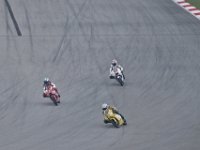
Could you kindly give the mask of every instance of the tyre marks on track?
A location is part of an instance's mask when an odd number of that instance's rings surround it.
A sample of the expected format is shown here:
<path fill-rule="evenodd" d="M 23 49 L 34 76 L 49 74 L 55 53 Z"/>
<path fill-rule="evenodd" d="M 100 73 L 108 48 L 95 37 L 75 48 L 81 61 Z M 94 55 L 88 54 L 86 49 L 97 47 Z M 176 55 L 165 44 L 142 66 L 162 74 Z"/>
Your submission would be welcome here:
<path fill-rule="evenodd" d="M 57 53 L 55 55 L 53 58 L 53 62 L 56 62 L 58 59 L 59 61 L 60 55 L 61 57 L 64 52 L 66 50 L 62 48 L 64 47 L 63 45 L 65 42 L 68 36 L 68 31 L 69 33 L 70 29 L 75 21 L 77 20 L 78 24 L 82 32 L 84 30 L 82 29 L 81 28 L 82 28 L 78 18 L 79 18 L 79 17 L 86 5 L 88 0 L 85 0 L 82 4 L 77 13 L 75 10 L 73 4 L 72 5 L 70 1 L 66 1 L 67 4 L 73 13 L 74 17 L 72 21 L 70 22 L 68 15 L 66 21 L 66 22 L 64 30 L 64 34 L 59 44 Z M 71 39 L 66 45 L 66 47 L 70 46 L 71 44 Z"/>
<path fill-rule="evenodd" d="M 34 50 L 33 41 L 32 32 L 30 20 L 29 17 L 30 19 L 27 8 L 24 3 L 25 16 L 27 21 L 27 24 L 28 30 L 30 37 L 30 50 L 31 50 L 30 54 L 31 52 L 30 57 L 31 55 L 30 59 L 33 63 L 34 55 Z"/>
<path fill-rule="evenodd" d="M 14 17 L 15 16 L 10 14 L 12 11 L 11 7 L 10 6 L 10 5 L 7 0 L 5 0 L 5 14 L 6 30 L 6 35 L 7 33 L 6 40 L 7 38 L 6 43 L 6 55 L 5 59 L 16 60 L 17 60 L 17 63 L 20 63 L 21 61 L 20 53 L 18 49 L 17 43 L 15 39 L 15 35 L 11 28 L 9 24 L 9 14 Z M 16 55 L 12 50 L 11 52 L 11 47 L 14 46 L 16 51 Z M 18 36 L 22 36 L 22 33 L 21 35 L 19 34 Z M 18 33 L 21 33 L 21 31 L 19 30 L 20 32 Z M 7 10 L 6 8 L 7 6 Z"/>
<path fill-rule="evenodd" d="M 5 0 L 6 5 L 10 14 L 10 16 L 14 25 L 18 36 L 22 36 L 22 34 L 20 30 L 19 26 L 15 18 L 14 14 L 10 5 L 8 1 L 9 0 Z"/>

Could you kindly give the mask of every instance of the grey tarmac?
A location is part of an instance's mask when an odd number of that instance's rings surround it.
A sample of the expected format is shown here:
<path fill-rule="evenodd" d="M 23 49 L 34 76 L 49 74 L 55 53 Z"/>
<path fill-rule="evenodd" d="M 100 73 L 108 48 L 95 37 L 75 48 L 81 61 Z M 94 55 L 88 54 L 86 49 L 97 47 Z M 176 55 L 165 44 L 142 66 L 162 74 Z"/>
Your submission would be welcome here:
<path fill-rule="evenodd" d="M 106 149 L 113 150 L 200 150 L 200 145 L 200 21 L 169 0 L 8 0 L 22 35 L 18 36 L 4 0 L 0 4 L 0 96 L 0 150 L 102 150 Z M 100 105 L 105 102 L 115 105 L 127 120 L 128 125 L 117 129 L 109 125 L 104 124 Z M 42 84 L 44 77 L 48 77 L 57 85 L 61 95 L 61 103 L 55 107 L 50 100 L 42 98 Z M 115 81 L 109 79 L 109 67 L 113 58 L 117 59 L 123 67 L 126 78 L 124 88 Z"/>

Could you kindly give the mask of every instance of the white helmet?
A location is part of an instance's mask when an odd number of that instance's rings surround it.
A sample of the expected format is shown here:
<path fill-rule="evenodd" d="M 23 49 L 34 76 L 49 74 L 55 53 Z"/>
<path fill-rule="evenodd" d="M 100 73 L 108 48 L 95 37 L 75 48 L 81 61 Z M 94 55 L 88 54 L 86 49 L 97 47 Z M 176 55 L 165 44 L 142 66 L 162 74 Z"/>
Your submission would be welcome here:
<path fill-rule="evenodd" d="M 109 104 L 104 103 L 103 105 L 102 103 L 102 110 L 103 110 L 107 109 L 108 105 Z"/>
<path fill-rule="evenodd" d="M 113 59 L 112 61 L 112 65 L 114 66 L 118 65 L 116 64 L 118 63 L 116 59 Z"/>

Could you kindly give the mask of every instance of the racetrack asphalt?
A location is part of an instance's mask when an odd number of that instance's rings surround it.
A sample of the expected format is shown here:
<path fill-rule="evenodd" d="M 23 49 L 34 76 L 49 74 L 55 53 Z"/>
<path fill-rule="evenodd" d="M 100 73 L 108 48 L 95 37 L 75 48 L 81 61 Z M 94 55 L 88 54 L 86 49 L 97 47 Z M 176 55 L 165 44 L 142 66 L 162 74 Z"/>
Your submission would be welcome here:
<path fill-rule="evenodd" d="M 16 29 L 5 2 L 1 0 L 0 7 L 0 83 L 0 150 L 101 150 L 105 149 L 114 150 L 200 150 L 200 35 L 200 21 L 169 0 L 36 0 L 8 0 L 22 36 L 18 36 Z M 104 102 L 115 105 L 127 120 L 128 125 L 117 129 L 109 125 L 104 124 L 100 105 Z M 61 104 L 55 107 L 49 99 L 42 98 L 42 84 L 44 77 L 49 77 L 57 86 L 61 94 Z M 120 86 L 116 81 L 108 79 L 110 63 L 113 58 L 117 59 L 124 68 L 126 79 L 124 88 Z"/>

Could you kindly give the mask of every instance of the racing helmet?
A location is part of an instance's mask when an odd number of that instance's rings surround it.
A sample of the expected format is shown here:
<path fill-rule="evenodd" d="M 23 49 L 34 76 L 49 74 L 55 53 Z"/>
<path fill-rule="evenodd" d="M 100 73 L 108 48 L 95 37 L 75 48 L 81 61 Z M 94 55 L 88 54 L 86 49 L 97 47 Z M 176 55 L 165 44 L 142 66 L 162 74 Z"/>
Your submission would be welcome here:
<path fill-rule="evenodd" d="M 109 105 L 105 103 L 103 104 L 102 105 L 102 110 L 106 110 Z"/>
<path fill-rule="evenodd" d="M 114 66 L 118 65 L 116 64 L 118 63 L 116 59 L 113 59 L 112 61 L 112 65 Z"/>
<path fill-rule="evenodd" d="M 44 84 L 48 84 L 50 82 L 49 78 L 45 77 L 44 82 Z"/>

